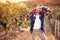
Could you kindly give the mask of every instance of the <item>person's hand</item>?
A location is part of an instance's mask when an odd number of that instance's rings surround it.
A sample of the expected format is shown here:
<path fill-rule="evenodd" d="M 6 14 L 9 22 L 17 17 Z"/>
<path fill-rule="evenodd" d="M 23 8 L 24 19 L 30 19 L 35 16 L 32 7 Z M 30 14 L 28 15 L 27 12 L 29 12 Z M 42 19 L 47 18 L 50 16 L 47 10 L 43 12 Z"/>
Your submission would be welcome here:
<path fill-rule="evenodd" d="M 26 19 L 26 17 L 24 21 L 28 20 Z"/>

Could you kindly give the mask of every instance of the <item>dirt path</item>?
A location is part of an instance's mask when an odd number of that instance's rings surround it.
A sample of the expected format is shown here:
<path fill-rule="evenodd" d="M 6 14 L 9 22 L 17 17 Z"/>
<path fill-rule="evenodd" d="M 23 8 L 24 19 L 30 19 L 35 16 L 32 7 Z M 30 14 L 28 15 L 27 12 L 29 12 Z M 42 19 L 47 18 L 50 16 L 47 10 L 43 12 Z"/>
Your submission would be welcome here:
<path fill-rule="evenodd" d="M 11 34 L 13 35 L 7 36 L 6 40 L 32 40 L 32 36 L 30 32 L 29 31 L 26 31 L 19 33 L 15 35 Z M 55 40 L 55 37 L 50 33 L 45 34 L 47 35 L 47 39 L 50 40 Z M 36 40 L 41 40 L 39 36 L 36 36 Z"/>

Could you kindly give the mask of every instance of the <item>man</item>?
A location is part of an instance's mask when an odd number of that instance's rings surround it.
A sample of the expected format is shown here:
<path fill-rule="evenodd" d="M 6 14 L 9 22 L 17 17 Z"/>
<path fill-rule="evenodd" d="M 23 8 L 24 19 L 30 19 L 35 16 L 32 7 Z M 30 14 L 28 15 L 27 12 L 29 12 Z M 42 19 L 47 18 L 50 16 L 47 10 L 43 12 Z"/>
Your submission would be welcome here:
<path fill-rule="evenodd" d="M 25 18 L 27 18 L 30 17 L 31 20 L 31 27 L 30 30 L 32 34 L 33 40 L 35 40 L 35 35 L 38 34 L 41 37 L 42 40 L 47 40 L 46 37 L 44 33 L 45 33 L 45 26 L 44 26 L 45 24 L 44 24 L 44 17 L 45 17 L 45 15 L 47 15 L 48 13 L 50 13 L 50 10 L 47 9 L 47 7 L 44 6 L 40 6 L 38 5 L 35 10 L 35 9 L 30 13 L 28 15 L 27 14 Z M 26 20 L 26 19 L 25 20 Z"/>

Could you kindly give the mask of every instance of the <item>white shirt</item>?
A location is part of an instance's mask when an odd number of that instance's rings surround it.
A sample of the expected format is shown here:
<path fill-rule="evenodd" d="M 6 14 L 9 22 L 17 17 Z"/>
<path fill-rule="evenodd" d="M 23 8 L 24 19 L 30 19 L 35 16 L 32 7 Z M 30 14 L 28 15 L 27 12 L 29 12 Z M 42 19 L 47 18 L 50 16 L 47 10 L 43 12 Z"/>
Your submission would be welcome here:
<path fill-rule="evenodd" d="M 41 20 L 39 19 L 39 15 L 36 15 L 36 17 L 33 29 L 40 29 L 41 27 Z"/>

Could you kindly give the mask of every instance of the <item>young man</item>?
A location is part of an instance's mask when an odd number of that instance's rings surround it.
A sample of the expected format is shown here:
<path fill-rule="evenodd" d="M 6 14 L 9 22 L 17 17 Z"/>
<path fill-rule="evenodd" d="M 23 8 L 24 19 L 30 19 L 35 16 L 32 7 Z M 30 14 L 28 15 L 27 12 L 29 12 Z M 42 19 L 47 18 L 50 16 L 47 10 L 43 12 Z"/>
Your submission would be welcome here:
<path fill-rule="evenodd" d="M 44 20 L 45 22 L 44 18 L 46 14 L 47 15 L 49 12 L 50 14 L 50 8 L 48 11 L 48 8 L 44 6 L 39 6 L 39 4 L 36 8 L 36 10 L 35 8 L 32 12 L 25 16 L 27 17 L 24 18 L 26 18 L 30 17 L 31 21 L 31 25 L 30 32 L 31 30 L 33 40 L 35 40 L 35 37 L 37 33 L 41 38 L 43 40 L 47 40 L 45 34 L 44 35 L 45 31 L 45 27 L 44 24 L 45 26 Z M 27 19 L 25 19 L 25 20 L 26 20 Z"/>

